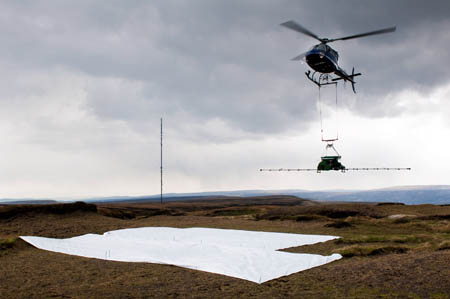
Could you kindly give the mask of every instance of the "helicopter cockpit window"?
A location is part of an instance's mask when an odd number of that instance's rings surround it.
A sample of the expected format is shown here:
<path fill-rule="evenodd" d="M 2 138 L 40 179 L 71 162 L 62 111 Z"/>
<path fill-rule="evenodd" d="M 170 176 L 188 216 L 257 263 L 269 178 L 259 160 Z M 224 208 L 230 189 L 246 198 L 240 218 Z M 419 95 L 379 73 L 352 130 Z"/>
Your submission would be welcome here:
<path fill-rule="evenodd" d="M 316 45 L 314 48 L 318 50 L 325 51 L 326 51 L 326 45 L 322 44 L 318 44 L 320 45 Z"/>
<path fill-rule="evenodd" d="M 339 56 L 337 52 L 338 51 L 336 51 L 330 47 L 329 46 L 329 50 L 331 54 L 332 55 L 337 58 L 339 58 Z"/>

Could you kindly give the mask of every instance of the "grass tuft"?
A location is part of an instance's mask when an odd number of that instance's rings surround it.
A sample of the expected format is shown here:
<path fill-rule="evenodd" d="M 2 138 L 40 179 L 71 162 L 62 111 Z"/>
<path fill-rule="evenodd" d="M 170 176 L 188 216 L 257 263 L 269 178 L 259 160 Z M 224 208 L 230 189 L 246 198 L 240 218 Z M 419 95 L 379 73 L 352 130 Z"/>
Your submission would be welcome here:
<path fill-rule="evenodd" d="M 248 209 L 242 208 L 244 209 L 225 209 L 215 210 L 212 212 L 205 215 L 207 216 L 237 216 L 254 215 L 258 213 L 259 211 L 255 209 Z"/>
<path fill-rule="evenodd" d="M 335 222 L 324 225 L 326 227 L 339 228 L 337 229 L 344 228 L 349 228 L 354 226 L 350 223 L 345 221 L 335 221 Z"/>
<path fill-rule="evenodd" d="M 438 250 L 450 250 L 450 240 L 446 240 L 442 242 L 439 245 Z"/>
<path fill-rule="evenodd" d="M 363 235 L 359 235 L 361 236 L 356 236 L 337 239 L 335 242 L 337 244 L 350 244 L 373 243 L 387 243 L 410 244 L 415 244 L 422 243 L 428 240 L 428 238 L 424 236 L 410 235 L 404 236 L 400 235 L 369 235 L 371 236 Z"/>
<path fill-rule="evenodd" d="M 408 247 L 398 246 L 371 246 L 351 245 L 337 250 L 342 256 L 347 258 L 357 256 L 373 256 L 391 254 L 396 254 L 405 253 L 408 251 Z"/>
<path fill-rule="evenodd" d="M 0 256 L 6 254 L 7 250 L 13 247 L 17 240 L 17 238 L 13 237 L 5 239 L 0 239 Z"/>
<path fill-rule="evenodd" d="M 409 223 L 414 219 L 411 217 L 400 217 L 402 218 L 397 218 L 393 220 L 393 223 L 398 224 L 402 224 Z"/>
<path fill-rule="evenodd" d="M 305 222 L 317 220 L 321 219 L 321 217 L 316 215 L 300 215 L 296 217 L 295 216 L 295 221 L 300 222 L 304 221 Z"/>

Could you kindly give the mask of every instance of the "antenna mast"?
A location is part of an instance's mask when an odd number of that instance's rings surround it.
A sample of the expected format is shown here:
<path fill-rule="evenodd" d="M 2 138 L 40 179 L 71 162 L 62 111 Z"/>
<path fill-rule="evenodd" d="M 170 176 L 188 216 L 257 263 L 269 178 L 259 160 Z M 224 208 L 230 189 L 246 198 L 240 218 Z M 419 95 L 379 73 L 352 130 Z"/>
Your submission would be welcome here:
<path fill-rule="evenodd" d="M 161 147 L 160 154 L 160 179 L 161 183 L 160 190 L 160 199 L 161 205 L 163 202 L 163 120 L 161 117 L 160 122 L 160 130 L 161 128 L 160 137 L 160 143 Z"/>

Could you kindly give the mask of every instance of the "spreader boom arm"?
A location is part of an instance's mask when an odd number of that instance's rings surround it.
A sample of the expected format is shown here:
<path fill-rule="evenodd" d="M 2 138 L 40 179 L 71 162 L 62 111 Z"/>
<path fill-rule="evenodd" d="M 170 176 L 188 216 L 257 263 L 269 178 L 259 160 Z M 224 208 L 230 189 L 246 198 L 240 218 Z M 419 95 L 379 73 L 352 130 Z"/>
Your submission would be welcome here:
<path fill-rule="evenodd" d="M 348 171 L 382 171 L 380 170 L 390 171 L 411 170 L 411 168 L 389 168 L 383 167 L 369 168 L 366 167 L 362 168 L 346 168 L 339 171 L 345 172 Z M 329 170 L 320 170 L 312 168 L 268 168 L 264 169 L 260 169 L 260 171 L 274 172 L 279 171 L 277 172 L 286 171 L 288 172 L 293 171 L 315 171 L 319 172 L 326 171 L 331 171 Z"/>
<path fill-rule="evenodd" d="M 348 168 L 344 169 L 347 171 L 349 170 L 351 171 L 356 170 L 354 171 L 365 170 L 369 171 L 374 170 L 388 170 L 386 171 L 395 170 L 411 170 L 411 168 L 391 168 L 379 167 L 377 168 Z"/>
<path fill-rule="evenodd" d="M 276 168 L 278 169 L 272 168 L 268 168 L 270 169 L 260 169 L 260 171 L 270 171 L 268 172 L 277 171 L 317 171 L 317 169 L 311 168 Z"/>

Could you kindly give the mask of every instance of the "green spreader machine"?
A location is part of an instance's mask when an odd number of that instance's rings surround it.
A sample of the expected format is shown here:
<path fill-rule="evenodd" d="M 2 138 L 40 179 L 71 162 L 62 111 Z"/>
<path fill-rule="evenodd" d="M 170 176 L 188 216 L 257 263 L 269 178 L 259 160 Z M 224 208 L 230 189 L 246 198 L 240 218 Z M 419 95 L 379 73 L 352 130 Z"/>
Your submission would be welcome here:
<path fill-rule="evenodd" d="M 335 155 L 326 155 L 321 157 L 321 161 L 319 163 L 317 167 L 317 172 L 334 170 L 336 171 L 340 171 L 345 172 L 346 169 L 344 165 L 342 165 L 340 161 L 341 157 L 337 151 L 334 147 L 333 143 L 327 143 L 326 149 L 333 149 Z"/>
<path fill-rule="evenodd" d="M 259 171 L 315 171 L 318 173 L 325 171 L 339 171 L 343 172 L 357 170 L 364 170 L 368 171 L 373 170 L 411 170 L 411 168 L 391 167 L 369 167 L 351 168 L 347 168 L 340 162 L 341 156 L 334 147 L 333 143 L 327 140 L 326 150 L 327 154 L 329 149 L 332 149 L 334 153 L 330 155 L 326 154 L 320 158 L 322 159 L 317 166 L 317 168 L 263 168 Z"/>

